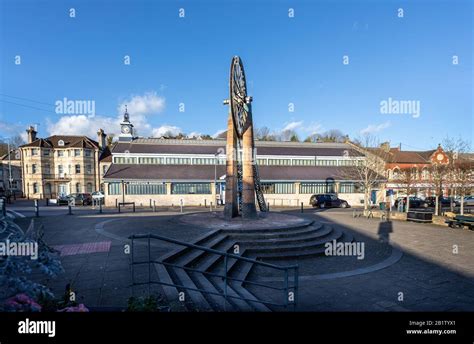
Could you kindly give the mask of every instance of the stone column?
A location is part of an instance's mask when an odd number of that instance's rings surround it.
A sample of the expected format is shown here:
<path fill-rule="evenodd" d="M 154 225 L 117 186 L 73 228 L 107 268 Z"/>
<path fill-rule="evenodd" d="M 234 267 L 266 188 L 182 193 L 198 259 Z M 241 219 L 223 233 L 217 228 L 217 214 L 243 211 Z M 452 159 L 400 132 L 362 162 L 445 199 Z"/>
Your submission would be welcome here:
<path fill-rule="evenodd" d="M 243 175 L 242 180 L 242 218 L 257 218 L 257 212 L 255 202 L 254 170 L 253 168 L 254 160 L 254 146 L 253 127 L 251 115 L 249 110 L 249 118 L 247 118 L 248 127 L 246 129 L 243 134 L 242 144 L 243 148 L 242 165 L 243 169 L 242 170 Z"/>
<path fill-rule="evenodd" d="M 224 215 L 225 218 L 232 218 L 238 216 L 237 189 L 237 135 L 234 127 L 232 115 L 229 110 L 227 133 L 226 152 L 226 185 Z"/>

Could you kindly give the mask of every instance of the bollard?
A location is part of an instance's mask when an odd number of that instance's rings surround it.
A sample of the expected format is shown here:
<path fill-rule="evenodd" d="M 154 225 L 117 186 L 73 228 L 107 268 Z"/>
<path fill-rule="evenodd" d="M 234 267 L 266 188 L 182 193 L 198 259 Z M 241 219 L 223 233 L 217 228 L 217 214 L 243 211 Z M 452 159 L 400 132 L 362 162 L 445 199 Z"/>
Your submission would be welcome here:
<path fill-rule="evenodd" d="M 118 205 L 118 201 L 116 198 L 115 200 L 115 205 L 116 209 Z"/>
<path fill-rule="evenodd" d="M 99 213 L 102 213 L 102 199 L 100 199 L 99 202 Z"/>
<path fill-rule="evenodd" d="M 70 204 L 68 204 L 68 215 L 72 215 L 72 208 Z"/>
<path fill-rule="evenodd" d="M 49 206 L 49 198 L 46 198 L 46 206 Z"/>
<path fill-rule="evenodd" d="M 301 213 L 303 213 L 304 212 L 303 203 L 302 201 L 301 203 Z"/>
<path fill-rule="evenodd" d="M 207 205 L 207 201 L 205 198 L 204 202 L 204 206 L 206 209 Z"/>
<path fill-rule="evenodd" d="M 135 202 L 133 202 L 133 211 L 135 214 Z"/>
<path fill-rule="evenodd" d="M 182 214 L 183 210 L 183 199 L 180 199 L 180 211 Z"/>
<path fill-rule="evenodd" d="M 212 212 L 212 210 L 213 202 L 210 202 L 210 212 Z"/>
<path fill-rule="evenodd" d="M 150 198 L 149 202 L 150 206 L 149 204 L 150 208 L 152 208 L 152 201 Z"/>
<path fill-rule="evenodd" d="M 156 204 L 154 199 L 153 202 L 153 212 L 156 212 Z"/>
<path fill-rule="evenodd" d="M 267 207 L 267 211 L 270 212 L 270 205 L 268 202 Z"/>
<path fill-rule="evenodd" d="M 38 202 L 37 198 L 34 202 L 35 212 L 35 216 L 38 217 L 39 217 L 39 209 Z"/>

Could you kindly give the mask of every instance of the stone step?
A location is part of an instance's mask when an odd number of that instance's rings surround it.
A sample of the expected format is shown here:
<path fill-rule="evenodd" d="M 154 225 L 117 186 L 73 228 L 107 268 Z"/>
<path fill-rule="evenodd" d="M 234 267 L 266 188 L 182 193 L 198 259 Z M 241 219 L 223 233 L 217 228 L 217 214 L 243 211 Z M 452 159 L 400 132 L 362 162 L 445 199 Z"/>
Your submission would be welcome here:
<path fill-rule="evenodd" d="M 256 253 L 259 259 L 279 259 L 300 258 L 304 258 L 316 256 L 320 256 L 325 254 L 325 246 L 318 246 L 310 249 L 299 249 L 295 248 L 294 250 L 289 251 L 277 252 L 273 252 L 269 251 L 261 253 L 260 252 Z M 352 242 L 354 237 L 350 234 L 344 233 L 336 240 L 339 242 Z M 332 241 L 333 239 L 329 240 Z"/>
<path fill-rule="evenodd" d="M 194 260 L 193 268 L 198 269 L 202 271 L 210 271 L 213 266 L 219 262 L 224 262 L 224 259 L 222 255 L 212 254 L 207 253 L 199 256 L 199 258 Z M 228 238 L 220 243 L 214 249 L 224 252 L 228 252 L 232 249 L 235 244 L 236 243 Z"/>
<path fill-rule="evenodd" d="M 201 292 L 187 289 L 183 288 L 185 295 L 186 299 L 189 297 L 193 303 L 196 310 L 203 311 L 213 311 L 213 309 Z M 173 268 L 173 271 L 178 280 L 175 280 L 175 284 L 180 285 L 184 287 L 191 288 L 198 288 L 186 271 L 181 268 Z"/>
<path fill-rule="evenodd" d="M 270 232 L 265 234 L 259 233 L 256 234 L 251 232 L 249 233 L 229 233 L 226 231 L 222 231 L 227 234 L 231 234 L 233 238 L 240 239 L 245 239 L 249 238 L 259 240 L 257 239 L 262 239 L 283 238 L 292 237 L 306 234 L 321 230 L 324 227 L 323 224 L 313 224 L 313 225 L 297 229 L 291 229 L 286 232 L 280 232 L 274 233 Z"/>
<path fill-rule="evenodd" d="M 234 290 L 235 286 L 232 286 L 231 280 L 227 282 L 227 292 L 228 296 L 234 296 L 228 298 L 229 302 L 233 304 L 235 309 L 239 311 L 249 312 L 256 310 L 248 303 L 244 300 L 236 298 L 239 297 L 243 297 L 239 293 Z M 219 277 L 212 277 L 212 276 L 208 279 L 224 294 L 225 283 L 223 278 Z"/>
<path fill-rule="evenodd" d="M 298 244 L 277 245 L 271 246 L 273 247 L 260 246 L 248 248 L 248 252 L 253 255 L 259 256 L 263 253 L 272 252 L 287 252 L 307 250 L 316 248 L 323 247 L 325 243 L 333 240 L 337 240 L 342 237 L 343 233 L 341 230 L 333 229 L 325 235 L 314 240 L 309 241 Z"/>
<path fill-rule="evenodd" d="M 279 245 L 286 245 L 297 244 L 301 243 L 308 242 L 321 238 L 329 234 L 334 230 L 329 226 L 325 226 L 324 229 L 319 230 L 310 232 L 303 235 L 298 236 L 289 238 L 274 238 L 265 240 L 265 239 L 261 240 L 241 241 L 237 243 L 251 248 L 257 246 L 261 247 Z"/>
<path fill-rule="evenodd" d="M 184 246 L 178 246 L 177 248 L 162 256 L 159 259 L 165 262 L 172 262 L 172 260 L 176 259 L 182 255 L 195 249 Z M 193 244 L 203 246 L 208 242 L 221 233 L 221 229 L 218 229 L 211 232 L 205 234 L 196 239 L 193 243 Z"/>
<path fill-rule="evenodd" d="M 313 224 L 315 222 L 312 220 L 308 220 L 306 219 L 295 225 L 280 226 L 276 226 L 270 229 L 268 228 L 245 228 L 237 229 L 229 228 L 221 229 L 227 234 L 233 234 L 246 233 L 261 234 L 281 232 L 286 232 L 299 229 L 305 228 Z"/>
<path fill-rule="evenodd" d="M 188 250 L 183 254 L 173 261 L 174 264 L 178 264 L 182 266 L 191 266 L 199 258 L 204 255 L 208 254 L 213 255 L 212 253 L 209 253 L 203 250 L 192 248 L 194 249 Z M 214 249 L 228 237 L 224 235 L 220 234 L 212 237 L 212 240 L 208 241 L 203 245 L 199 245 L 205 247 Z"/>
<path fill-rule="evenodd" d="M 245 301 L 248 303 L 257 311 L 264 312 L 270 312 L 271 310 L 267 305 L 257 301 L 261 301 L 258 298 L 245 288 L 244 283 L 240 281 L 230 281 L 230 284 L 235 291 L 242 297 L 247 299 L 251 301 Z M 240 280 L 245 280 L 247 275 L 248 275 L 253 267 L 253 263 L 242 261 L 238 261 L 239 268 L 230 276 Z"/>
<path fill-rule="evenodd" d="M 224 297 L 222 296 L 211 294 L 203 293 L 203 295 L 208 301 L 212 306 L 215 311 L 235 311 L 239 309 L 232 303 L 234 302 L 225 301 Z M 218 293 L 225 295 L 219 289 L 218 290 L 212 282 L 211 284 L 211 276 L 200 273 L 189 271 L 188 273 L 195 282 L 200 288 L 211 292 Z"/>

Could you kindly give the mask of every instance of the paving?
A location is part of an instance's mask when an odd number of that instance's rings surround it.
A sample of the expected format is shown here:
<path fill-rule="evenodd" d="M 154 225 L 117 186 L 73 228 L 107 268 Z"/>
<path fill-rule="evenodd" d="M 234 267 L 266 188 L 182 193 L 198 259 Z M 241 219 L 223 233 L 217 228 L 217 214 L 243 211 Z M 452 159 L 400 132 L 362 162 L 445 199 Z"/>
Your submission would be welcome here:
<path fill-rule="evenodd" d="M 376 219 L 352 218 L 350 211 L 329 210 L 325 211 L 306 209 L 302 216 L 296 211 L 289 212 L 352 236 L 355 242 L 364 242 L 366 252 L 364 260 L 359 261 L 354 257 L 310 257 L 303 259 L 287 259 L 277 263 L 284 264 L 299 263 L 300 271 L 298 310 L 309 311 L 474 311 L 474 231 L 398 221 L 393 221 L 387 224 Z M 34 218 L 35 224 L 44 226 L 46 242 L 53 246 L 61 246 L 67 253 L 60 257 L 66 272 L 58 278 L 46 282 L 57 295 L 61 295 L 67 283 L 71 283 L 78 296 L 78 300 L 90 307 L 125 307 L 129 296 L 146 295 L 147 288 L 131 288 L 130 256 L 124 253 L 124 245 L 130 242 L 126 239 L 130 234 L 151 232 L 191 243 L 215 229 L 206 229 L 204 225 L 194 226 L 179 221 L 179 209 L 163 210 L 154 214 L 150 210 L 117 214 L 112 208 L 99 215 L 96 211 L 85 211 L 72 215 L 59 214 Z M 248 285 L 247 290 L 258 298 L 281 301 L 282 294 Z M 247 273 L 251 281 L 261 280 L 270 285 L 282 283 L 275 276 L 254 270 Z M 163 242 L 152 245 L 151 253 L 156 258 L 177 249 L 176 245 Z M 15 219 L 22 227 L 26 227 L 32 219 L 28 217 Z M 148 278 L 146 269 L 136 271 L 136 278 Z M 162 287 L 153 287 L 151 291 L 163 292 Z M 219 281 L 213 280 L 212 285 L 219 290 Z M 157 271 L 153 269 L 153 278 L 158 278 Z M 191 212 L 204 209 L 187 209 Z"/>

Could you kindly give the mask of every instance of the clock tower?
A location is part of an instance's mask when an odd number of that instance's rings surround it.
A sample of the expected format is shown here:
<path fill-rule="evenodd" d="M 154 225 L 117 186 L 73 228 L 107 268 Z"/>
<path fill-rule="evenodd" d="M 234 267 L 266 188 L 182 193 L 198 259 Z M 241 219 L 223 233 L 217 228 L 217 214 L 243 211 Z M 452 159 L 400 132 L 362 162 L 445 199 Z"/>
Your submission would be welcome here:
<path fill-rule="evenodd" d="M 127 106 L 125 106 L 125 111 L 124 115 L 123 120 L 120 124 L 121 128 L 121 132 L 119 136 L 119 141 L 132 141 L 133 139 L 133 124 L 130 123 L 129 115 L 127 110 Z"/>

